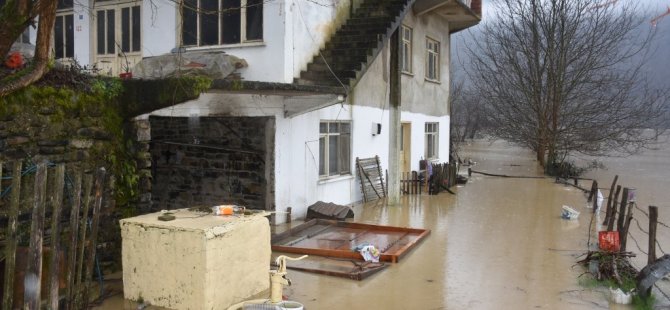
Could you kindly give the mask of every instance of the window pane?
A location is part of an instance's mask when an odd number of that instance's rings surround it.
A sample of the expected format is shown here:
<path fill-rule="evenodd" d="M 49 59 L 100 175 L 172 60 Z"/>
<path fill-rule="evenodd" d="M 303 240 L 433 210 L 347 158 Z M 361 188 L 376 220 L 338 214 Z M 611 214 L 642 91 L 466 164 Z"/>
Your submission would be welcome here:
<path fill-rule="evenodd" d="M 107 10 L 107 35 L 106 39 L 107 43 L 107 54 L 116 54 L 115 37 L 115 10 Z"/>
<path fill-rule="evenodd" d="M 247 0 L 246 25 L 246 40 L 259 40 L 263 39 L 263 0 Z"/>
<path fill-rule="evenodd" d="M 30 28 L 26 28 L 26 29 L 22 34 L 20 38 L 21 41 L 19 42 L 26 43 L 30 43 Z"/>
<path fill-rule="evenodd" d="M 329 154 L 328 165 L 328 175 L 330 175 L 337 174 L 339 170 L 338 169 L 338 145 L 339 137 L 337 136 L 329 136 L 328 143 L 328 149 Z"/>
<path fill-rule="evenodd" d="M 182 28 L 182 45 L 197 45 L 197 14 L 195 10 L 197 9 L 197 0 L 184 0 L 184 6 L 182 14 L 183 23 Z"/>
<path fill-rule="evenodd" d="M 96 20 L 97 26 L 96 32 L 97 36 L 97 53 L 100 54 L 105 54 L 105 11 L 101 11 L 103 10 L 97 12 L 97 16 Z"/>
<path fill-rule="evenodd" d="M 339 123 L 330 123 L 329 126 L 329 132 L 332 133 L 339 133 Z"/>
<path fill-rule="evenodd" d="M 64 57 L 63 44 L 63 17 L 61 16 L 57 16 L 55 21 L 54 30 L 54 37 L 55 59 L 59 59 Z"/>
<path fill-rule="evenodd" d="M 340 161 L 340 173 L 345 174 L 350 173 L 350 135 L 346 134 L 340 136 L 340 155 L 339 153 Z"/>
<path fill-rule="evenodd" d="M 70 14 L 65 16 L 65 57 L 74 57 L 74 31 L 73 20 L 74 14 Z"/>
<path fill-rule="evenodd" d="M 141 23 L 140 6 L 133 6 L 132 9 L 132 51 L 141 51 Z"/>
<path fill-rule="evenodd" d="M 433 139 L 432 134 L 428 134 L 430 135 L 427 135 L 427 152 L 426 157 L 429 158 L 433 158 L 433 151 L 434 143 Z"/>
<path fill-rule="evenodd" d="M 218 45 L 218 35 L 219 31 L 218 27 L 218 1 L 210 0 L 202 0 L 200 3 L 200 45 Z"/>
<path fill-rule="evenodd" d="M 73 8 L 73 0 L 58 0 L 57 9 L 69 9 Z"/>
<path fill-rule="evenodd" d="M 351 131 L 351 124 L 349 123 L 340 123 L 340 132 L 343 133 L 350 133 Z"/>
<path fill-rule="evenodd" d="M 328 127 L 328 123 L 324 122 L 323 122 L 321 123 L 320 124 L 320 131 L 318 132 L 323 133 L 327 133 L 328 131 L 327 132 Z"/>
<path fill-rule="evenodd" d="M 222 33 L 222 44 L 229 44 L 240 43 L 241 38 L 240 34 L 241 30 L 241 14 L 239 9 L 241 5 L 240 0 L 223 0 L 223 12 L 221 17 L 223 26 Z"/>
<path fill-rule="evenodd" d="M 326 175 L 325 167 L 326 155 L 325 150 L 326 142 L 325 144 L 326 137 L 321 137 L 319 140 L 319 175 Z"/>
<path fill-rule="evenodd" d="M 98 42 L 98 54 L 104 54 L 105 52 L 105 11 L 98 11 L 98 15 L 95 20 L 96 20 L 97 25 L 96 30 L 96 34 Z"/>
<path fill-rule="evenodd" d="M 127 8 L 122 8 L 121 25 L 122 39 L 121 46 L 122 52 L 129 52 L 130 50 L 130 9 L 126 7 Z"/>

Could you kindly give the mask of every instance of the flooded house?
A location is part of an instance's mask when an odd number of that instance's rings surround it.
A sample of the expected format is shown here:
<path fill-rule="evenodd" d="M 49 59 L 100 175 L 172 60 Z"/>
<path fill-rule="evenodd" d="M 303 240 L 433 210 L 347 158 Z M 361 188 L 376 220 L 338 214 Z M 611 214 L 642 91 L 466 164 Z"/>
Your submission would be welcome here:
<path fill-rule="evenodd" d="M 419 159 L 447 163 L 449 154 L 449 136 L 450 34 L 478 24 L 481 13 L 481 0 L 377 0 L 323 1 L 201 0 L 89 1 L 84 3 L 64 0 L 59 3 L 54 40 L 55 58 L 97 68 L 100 74 L 127 77 L 144 60 L 159 57 L 179 58 L 194 54 L 223 55 L 221 59 L 237 59 L 235 71 L 214 79 L 212 87 L 196 99 L 135 116 L 134 120 L 141 132 L 139 139 L 148 142 L 152 185 L 142 199 L 151 211 L 228 203 L 277 212 L 275 222 L 284 222 L 289 206 L 295 218 L 304 217 L 308 206 L 319 200 L 347 204 L 362 200 L 355 159 L 379 156 L 382 170 L 419 171 Z M 398 34 L 400 109 L 399 124 L 390 124 L 391 55 L 391 36 Z M 389 155 L 399 156 L 400 165 L 389 167 Z M 182 66 L 212 66 L 195 60 Z M 389 145 L 395 138 L 401 142 L 390 152 Z"/>

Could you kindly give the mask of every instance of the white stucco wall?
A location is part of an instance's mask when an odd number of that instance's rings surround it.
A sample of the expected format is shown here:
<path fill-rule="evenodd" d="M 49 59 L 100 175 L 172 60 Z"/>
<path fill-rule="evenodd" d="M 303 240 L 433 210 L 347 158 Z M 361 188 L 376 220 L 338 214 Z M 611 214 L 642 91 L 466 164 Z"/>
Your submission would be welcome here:
<path fill-rule="evenodd" d="M 359 181 L 355 174 L 355 158 L 380 156 L 383 172 L 388 166 L 389 115 L 388 110 L 388 64 L 389 54 L 387 49 L 380 54 L 350 94 L 345 104 L 339 104 L 289 118 L 284 117 L 284 107 L 287 102 L 283 96 L 228 94 L 213 91 L 202 95 L 199 99 L 153 113 L 165 116 L 215 115 L 226 116 L 275 116 L 275 205 L 278 212 L 292 206 L 294 218 L 304 217 L 308 206 L 319 200 L 341 204 L 347 204 L 362 200 Z M 429 14 L 418 20 L 410 14 L 405 22 L 413 28 L 413 75 L 402 74 L 402 122 L 411 124 L 410 170 L 419 170 L 419 160 L 425 157 L 425 122 L 439 122 L 439 135 L 438 162 L 447 162 L 449 153 L 449 118 L 448 111 L 449 81 L 449 38 L 447 22 L 437 16 Z M 302 19 L 313 4 L 300 1 L 301 16 L 296 2 L 288 0 L 286 11 L 282 11 L 279 4 L 267 4 L 265 17 L 273 22 L 292 21 L 287 28 L 284 52 L 262 61 L 276 62 L 264 67 L 267 72 L 264 77 L 251 78 L 262 72 L 255 71 L 254 60 L 265 55 L 275 48 L 268 33 L 270 27 L 265 27 L 266 45 L 257 47 L 243 47 L 229 50 L 231 54 L 247 59 L 250 67 L 242 72 L 246 80 L 289 80 L 308 62 L 326 37 L 330 25 L 320 22 L 337 14 L 335 8 L 315 8 L 306 19 L 310 24 L 306 28 Z M 352 120 L 351 175 L 321 181 L 318 176 L 319 150 L 319 123 L 323 120 Z M 427 35 L 441 42 L 440 83 L 425 81 L 425 39 Z M 372 123 L 382 123 L 381 135 L 371 135 Z M 312 42 L 306 29 L 321 35 L 321 43 Z M 285 221 L 285 214 L 279 212 L 276 217 L 277 222 Z M 282 12 L 287 12 L 292 17 L 281 17 Z M 283 67 L 277 64 L 283 60 Z M 276 5 L 277 11 L 271 9 Z M 279 15 L 273 16 L 269 11 Z"/>
<path fill-rule="evenodd" d="M 349 11 L 349 0 L 309 1 L 295 0 L 286 0 L 287 6 L 290 6 L 290 12 L 292 15 L 292 24 L 288 25 L 291 29 L 287 31 L 287 37 L 290 37 L 292 45 L 286 45 L 286 51 L 292 55 L 291 77 L 298 77 L 301 70 L 305 70 L 312 59 L 346 18 Z"/>
<path fill-rule="evenodd" d="M 74 57 L 81 65 L 90 64 L 91 60 L 91 19 L 89 7 L 77 1 L 74 1 L 73 8 L 74 13 L 73 17 L 74 25 Z"/>
<path fill-rule="evenodd" d="M 142 57 L 148 57 L 161 55 L 169 52 L 177 46 L 177 39 L 181 28 L 178 22 L 178 11 L 174 2 L 167 0 L 143 0 L 141 11 L 142 17 Z"/>

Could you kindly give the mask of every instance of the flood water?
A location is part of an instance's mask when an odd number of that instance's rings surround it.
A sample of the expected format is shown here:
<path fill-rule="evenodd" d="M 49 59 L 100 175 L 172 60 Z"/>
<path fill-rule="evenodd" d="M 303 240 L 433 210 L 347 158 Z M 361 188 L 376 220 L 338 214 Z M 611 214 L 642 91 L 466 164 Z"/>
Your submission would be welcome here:
<path fill-rule="evenodd" d="M 355 222 L 431 229 L 431 234 L 396 264 L 362 281 L 357 281 L 290 270 L 288 276 L 294 284 L 284 289 L 284 295 L 305 305 L 306 309 L 596 309 L 631 309 L 609 304 L 604 292 L 583 287 L 578 280 L 585 270 L 576 264 L 579 255 L 586 252 L 589 232 L 590 210 L 586 208 L 586 196 L 577 188 L 555 183 L 551 178 L 503 178 L 473 174 L 468 183 L 455 189 L 456 195 L 448 194 L 403 196 L 400 206 L 387 206 L 383 200 L 355 206 Z M 649 203 L 659 206 L 660 220 L 670 223 L 670 152 L 664 148 L 632 157 L 602 160 L 607 168 L 589 172 L 587 176 L 597 178 L 601 186 L 609 188 L 614 175 L 619 174 L 621 184 L 638 189 L 638 205 L 644 210 Z M 459 156 L 477 161 L 474 170 L 504 175 L 542 176 L 531 153 L 503 142 L 480 141 L 466 146 Z M 561 205 L 569 205 L 582 213 L 576 221 L 560 219 Z M 659 242 L 670 251 L 670 228 L 659 227 Z M 646 236 L 633 230 L 642 248 L 646 249 Z M 647 260 L 645 255 L 635 260 L 637 268 L 642 267 Z M 647 221 L 639 215 L 641 227 L 647 227 Z M 660 304 L 669 304 L 663 297 L 656 297 Z M 629 250 L 636 250 L 633 242 L 629 241 Z M 590 187 L 590 182 L 582 181 L 583 186 Z M 468 173 L 464 167 L 460 173 Z"/>
<path fill-rule="evenodd" d="M 573 187 L 557 184 L 547 178 L 532 179 L 490 177 L 474 174 L 465 186 L 458 187 L 455 196 L 445 192 L 438 195 L 405 196 L 400 206 L 387 206 L 382 202 L 373 202 L 355 207 L 357 222 L 425 228 L 431 229 L 431 235 L 398 263 L 371 277 L 360 282 L 293 271 L 289 274 L 294 284 L 285 291 L 290 299 L 301 302 L 309 309 L 578 309 L 610 308 L 604 294 L 583 289 L 577 277 L 585 271 L 575 264 L 578 255 L 587 250 L 589 216 L 582 216 L 574 222 L 560 219 L 561 205 L 569 205 L 588 215 L 585 195 Z M 476 161 L 475 170 L 498 174 L 533 176 L 542 176 L 530 153 L 502 142 L 479 142 L 469 146 L 459 155 Z"/>

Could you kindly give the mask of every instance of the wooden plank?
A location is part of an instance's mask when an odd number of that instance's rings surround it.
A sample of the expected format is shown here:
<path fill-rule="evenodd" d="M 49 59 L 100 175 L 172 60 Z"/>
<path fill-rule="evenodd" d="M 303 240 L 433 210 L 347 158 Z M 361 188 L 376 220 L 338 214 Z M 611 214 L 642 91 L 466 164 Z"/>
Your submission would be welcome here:
<path fill-rule="evenodd" d="M 96 249 L 97 245 L 97 237 L 99 225 L 100 209 L 101 209 L 103 192 L 103 186 L 106 174 L 105 168 L 100 168 L 96 171 L 94 190 L 95 188 L 94 202 L 92 215 L 92 219 L 90 239 L 90 246 L 86 264 L 85 277 L 84 300 L 84 305 L 88 304 L 88 293 L 90 289 L 91 282 L 94 262 L 95 262 Z"/>
<path fill-rule="evenodd" d="M 82 302 L 81 298 L 82 298 L 81 294 L 84 286 L 82 285 L 83 275 L 83 268 L 84 256 L 87 242 L 86 235 L 87 237 L 88 217 L 90 206 L 90 195 L 93 183 L 93 178 L 90 174 L 84 175 L 84 187 L 83 202 L 84 208 L 79 230 L 78 250 L 79 254 L 77 258 L 77 269 L 75 274 L 74 272 L 75 280 L 75 284 L 73 288 L 74 294 L 74 308 L 80 307 Z"/>
<path fill-rule="evenodd" d="M 5 265 L 3 289 L 3 294 L 2 309 L 11 309 L 13 305 L 13 294 L 16 256 L 17 240 L 17 228 L 21 188 L 21 179 L 22 161 L 15 161 L 13 164 L 13 169 L 11 187 L 11 199 L 9 207 L 8 222 L 6 236 L 7 244 L 5 248 Z"/>
<path fill-rule="evenodd" d="M 615 175 L 614 179 L 611 185 L 610 191 L 609 191 L 607 204 L 606 209 L 606 214 L 604 222 L 603 220 L 603 225 L 607 225 L 609 222 L 609 220 L 613 213 L 611 208 L 613 204 L 612 199 L 614 192 L 615 187 L 618 180 L 618 175 Z"/>
<path fill-rule="evenodd" d="M 314 225 L 332 224 L 340 230 L 330 230 L 324 233 L 319 234 L 311 239 L 304 239 L 294 243 L 294 246 L 286 246 L 284 240 L 277 240 L 273 243 L 272 250 L 291 253 L 355 259 L 361 260 L 362 256 L 356 252 L 352 252 L 351 249 L 354 245 L 367 242 L 375 245 L 382 249 L 394 249 L 393 252 L 382 252 L 380 258 L 381 261 L 395 262 L 422 239 L 429 234 L 430 230 L 388 226 L 343 222 L 328 220 L 318 219 L 316 223 L 310 223 Z M 404 238 L 410 239 L 404 244 Z M 402 244 L 402 246 L 395 247 L 398 244 Z"/>
<path fill-rule="evenodd" d="M 47 171 L 47 166 L 46 162 L 37 163 L 37 171 L 35 176 L 34 199 L 31 226 L 30 248 L 28 253 L 27 264 L 24 282 L 24 309 L 35 310 L 40 309 L 42 269 L 42 256 L 46 193 Z"/>
<path fill-rule="evenodd" d="M 617 187 L 613 200 L 612 204 L 612 213 L 607 224 L 607 231 L 613 231 L 614 227 L 614 223 L 616 219 L 616 203 L 617 201 L 622 187 L 618 184 Z"/>
<path fill-rule="evenodd" d="M 383 263 L 363 262 L 355 260 L 347 260 L 333 259 L 325 257 L 311 256 L 299 261 L 293 261 L 287 264 L 287 269 L 338 277 L 360 281 L 384 269 L 390 265 Z M 275 259 L 276 255 L 273 255 L 273 262 Z"/>
<path fill-rule="evenodd" d="M 69 309 L 75 309 L 74 304 L 74 284 L 76 268 L 76 261 L 79 227 L 79 214 L 81 202 L 82 184 L 82 175 L 80 169 L 75 169 L 74 173 L 73 198 L 70 214 L 70 219 L 69 223 L 70 227 L 70 233 L 69 248 L 66 279 L 67 286 L 66 289 L 66 307 Z"/>
<path fill-rule="evenodd" d="M 51 309 L 59 309 L 59 270 L 60 248 L 60 221 L 62 206 L 64 186 L 65 170 L 64 164 L 58 164 L 55 169 L 55 174 L 53 178 L 53 185 L 50 191 L 49 200 L 49 204 L 52 208 L 51 239 L 51 258 L 49 268 L 50 273 L 49 278 L 49 287 L 50 291 L 49 298 L 49 304 Z"/>
<path fill-rule="evenodd" d="M 313 219 L 309 221 L 308 221 L 288 230 L 285 231 L 281 233 L 276 234 L 271 237 L 271 243 L 275 243 L 276 241 L 281 240 L 288 237 L 298 233 L 301 231 L 306 229 L 317 224 L 318 220 L 317 219 Z"/>
<path fill-rule="evenodd" d="M 625 222 L 626 214 L 626 209 L 627 205 L 628 193 L 629 189 L 628 188 L 624 188 L 622 194 L 618 220 L 617 225 L 617 230 L 621 238 L 623 231 Z"/>
<path fill-rule="evenodd" d="M 648 264 L 652 264 L 656 259 L 656 235 L 658 216 L 658 207 L 654 206 L 649 206 L 649 230 L 648 253 Z"/>

